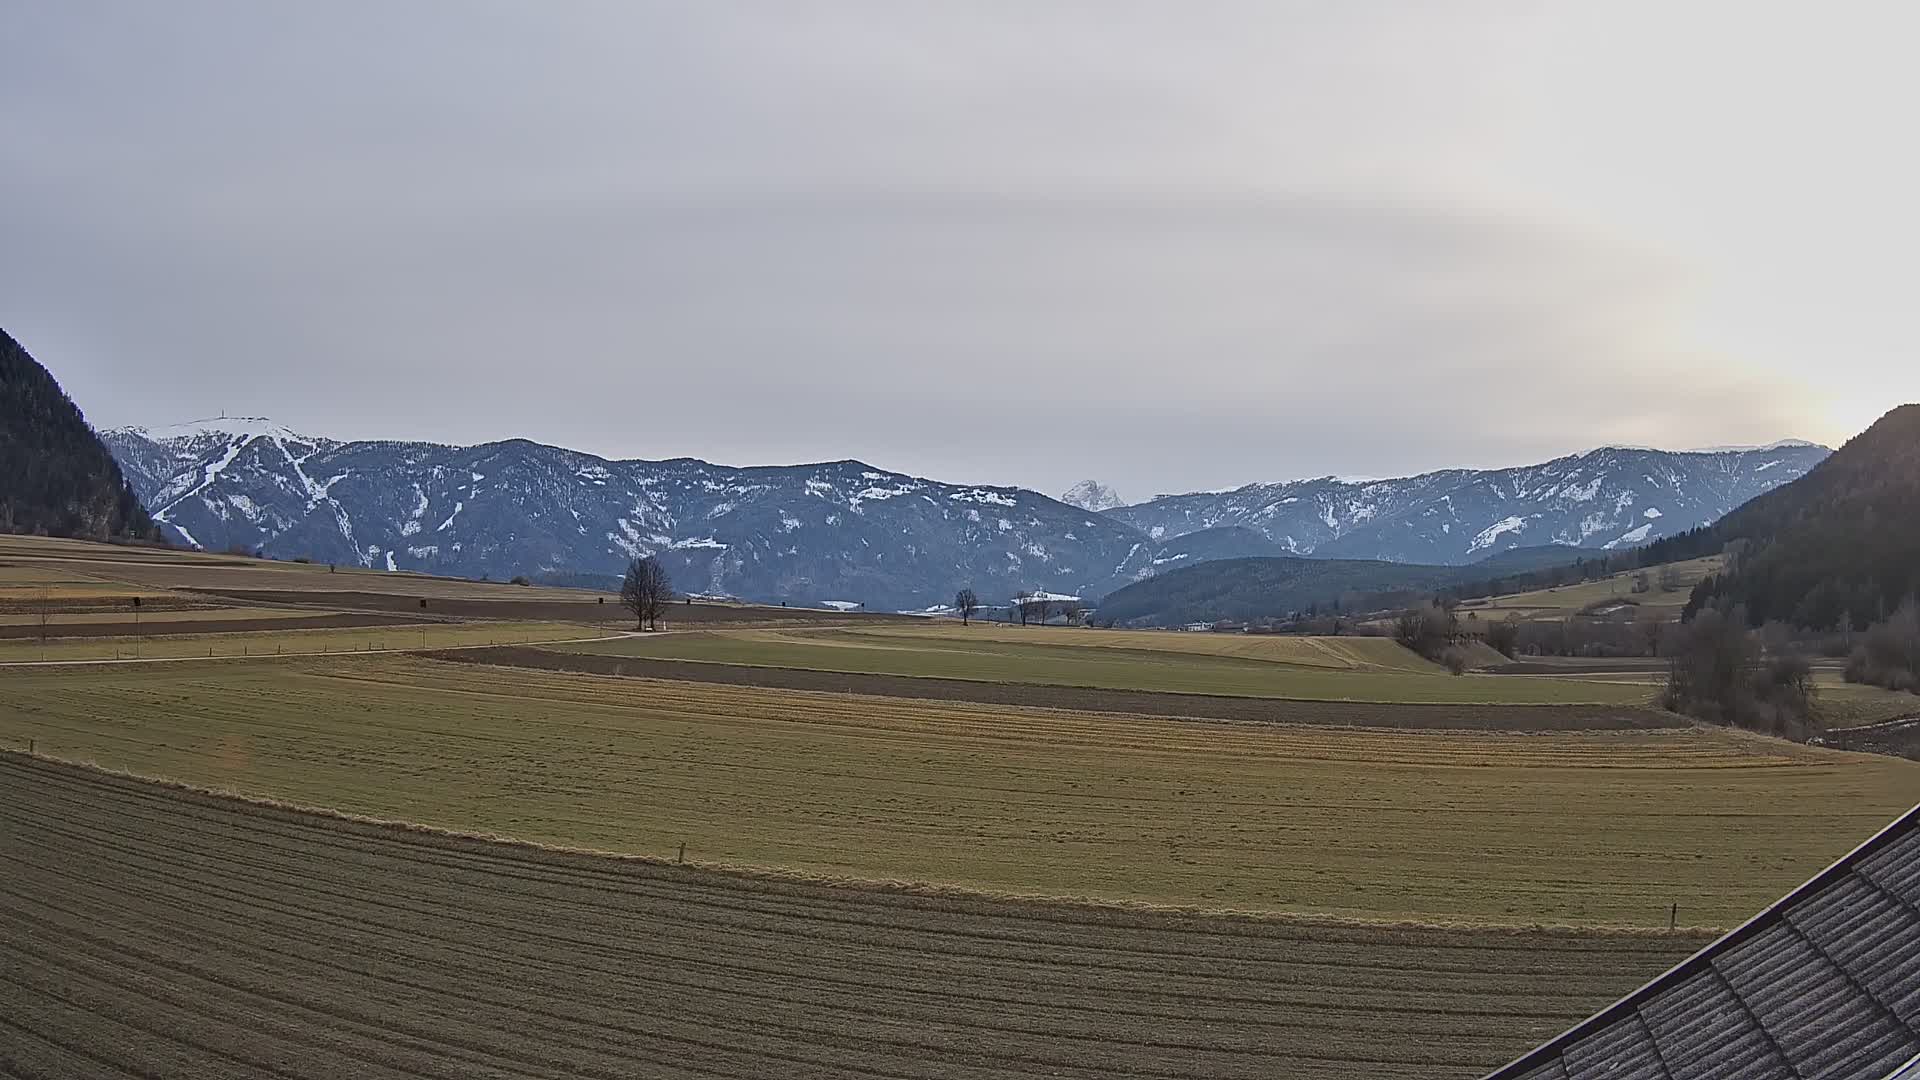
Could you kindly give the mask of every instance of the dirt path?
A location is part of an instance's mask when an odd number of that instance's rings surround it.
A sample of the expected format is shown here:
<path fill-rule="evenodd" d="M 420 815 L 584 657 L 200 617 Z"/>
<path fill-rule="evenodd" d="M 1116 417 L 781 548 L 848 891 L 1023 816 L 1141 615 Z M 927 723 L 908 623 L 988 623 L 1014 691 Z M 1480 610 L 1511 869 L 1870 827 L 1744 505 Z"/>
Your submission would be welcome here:
<path fill-rule="evenodd" d="M 7 752 L 0 759 L 0 1070 L 22 1076 L 368 1077 L 593 1077 L 991 1080 L 1041 1076 L 1072 1080 L 1464 1078 L 1480 1075 L 1648 978 L 1703 942 L 1699 934 L 1408 928 L 1198 916 L 843 888 L 496 844 L 239 802 Z"/>

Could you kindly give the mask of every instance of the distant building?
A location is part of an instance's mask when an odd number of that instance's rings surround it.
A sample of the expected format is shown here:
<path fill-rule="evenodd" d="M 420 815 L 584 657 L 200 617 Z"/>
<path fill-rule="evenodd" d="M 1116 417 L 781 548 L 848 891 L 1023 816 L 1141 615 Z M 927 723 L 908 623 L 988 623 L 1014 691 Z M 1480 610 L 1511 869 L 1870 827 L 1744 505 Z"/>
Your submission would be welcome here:
<path fill-rule="evenodd" d="M 1016 620 L 1023 624 L 1071 623 L 1083 616 L 1084 610 L 1080 596 L 1054 593 L 1044 590 L 1016 592 L 1009 607 L 1010 621 Z"/>

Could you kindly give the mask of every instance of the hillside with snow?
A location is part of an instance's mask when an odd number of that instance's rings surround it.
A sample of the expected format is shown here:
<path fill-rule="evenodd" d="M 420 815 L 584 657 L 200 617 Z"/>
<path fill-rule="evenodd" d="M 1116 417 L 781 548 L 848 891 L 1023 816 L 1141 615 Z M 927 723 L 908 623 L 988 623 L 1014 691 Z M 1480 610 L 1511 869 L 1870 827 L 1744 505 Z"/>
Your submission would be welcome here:
<path fill-rule="evenodd" d="M 694 460 L 616 461 L 518 439 L 466 448 L 415 442 L 349 442 L 307 437 L 261 419 L 217 419 L 169 428 L 115 430 L 104 436 L 161 525 L 179 540 L 216 551 L 235 547 L 324 562 L 500 579 L 520 576 L 610 587 L 632 556 L 652 554 L 664 560 L 680 590 L 806 604 L 864 604 L 868 610 L 921 609 L 950 600 L 962 585 L 994 599 L 1033 587 L 1097 595 L 1132 579 L 1153 557 L 1132 528 L 1023 489 L 938 483 L 849 461 L 782 467 L 732 468 Z"/>
<path fill-rule="evenodd" d="M 1186 534 L 1227 527 L 1252 530 L 1274 545 L 1276 554 L 1450 565 L 1472 562 L 1507 549 L 1547 545 L 1608 549 L 1631 547 L 1713 522 L 1746 501 L 1805 474 L 1830 453 L 1826 448 L 1799 441 L 1765 447 L 1691 452 L 1606 447 L 1532 466 L 1492 470 L 1445 470 L 1405 478 L 1357 482 L 1327 478 L 1247 486 L 1229 491 L 1160 496 L 1148 502 L 1107 511 L 1108 516 L 1141 530 L 1158 544 Z"/>
<path fill-rule="evenodd" d="M 220 418 L 164 428 L 124 428 L 102 434 L 131 484 L 169 537 L 211 550 L 262 550 L 278 557 L 501 580 L 519 576 L 610 588 L 631 556 L 660 556 L 681 591 L 801 604 L 855 604 L 874 610 L 927 610 L 969 586 L 988 604 L 1033 589 L 1092 598 L 1154 575 L 1213 560 L 1284 554 L 1462 565 L 1508 549 L 1553 544 L 1594 548 L 1630 546 L 1714 520 L 1740 501 L 1799 476 L 1827 452 L 1814 446 L 1699 454 L 1607 449 L 1521 469 L 1445 472 L 1363 483 L 1322 479 L 1177 496 L 1095 512 L 1019 488 L 949 484 L 850 462 L 735 468 L 690 459 L 616 461 L 520 439 L 467 447 L 392 441 L 344 442 L 302 434 L 261 418 Z M 1097 503 L 1112 490 L 1090 482 L 1074 491 Z"/>
<path fill-rule="evenodd" d="M 1060 496 L 1060 502 L 1085 510 L 1098 512 L 1125 506 L 1124 501 L 1113 488 L 1094 480 L 1085 480 L 1073 486 Z"/>

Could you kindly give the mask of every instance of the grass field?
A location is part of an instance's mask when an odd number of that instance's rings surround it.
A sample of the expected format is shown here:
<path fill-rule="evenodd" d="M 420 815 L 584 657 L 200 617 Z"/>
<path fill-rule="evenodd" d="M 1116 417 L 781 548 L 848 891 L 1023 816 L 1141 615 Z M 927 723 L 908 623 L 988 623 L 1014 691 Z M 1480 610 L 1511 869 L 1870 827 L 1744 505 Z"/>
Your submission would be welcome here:
<path fill-rule="evenodd" d="M 857 673 L 1166 692 L 1336 701 L 1463 703 L 1644 705 L 1652 696 L 1641 686 L 1574 680 L 1445 674 L 1385 639 L 1325 639 L 1325 652 L 1311 638 L 1245 640 L 1245 636 L 1131 632 L 1128 644 L 1088 645 L 1072 640 L 1073 631 L 1033 627 L 1022 641 L 1019 632 L 980 626 L 981 634 L 937 624 L 921 628 L 688 632 L 563 647 L 586 653 Z M 1207 648 L 1268 648 L 1266 657 L 1211 651 Z M 1107 631 L 1080 631 L 1097 638 Z"/>
<path fill-rule="evenodd" d="M 1654 611 L 1667 618 L 1677 618 L 1694 585 L 1702 578 L 1718 570 L 1724 558 L 1717 555 L 1672 564 L 1678 575 L 1678 588 L 1668 593 L 1658 587 L 1660 568 L 1648 568 L 1647 573 L 1653 586 L 1647 593 L 1632 593 L 1634 572 L 1624 572 L 1593 581 L 1553 588 L 1464 601 L 1458 609 L 1462 620 L 1474 613 L 1481 620 L 1500 620 L 1512 615 L 1524 619 L 1560 618 L 1576 614 L 1590 605 L 1612 599 L 1631 601 L 1640 609 Z"/>
<path fill-rule="evenodd" d="M 295 620 L 312 617 L 315 613 L 307 609 L 281 609 L 262 607 L 195 607 L 151 613 L 142 612 L 154 621 L 207 623 L 213 624 L 236 621 Z M 59 636 L 66 627 L 102 624 L 131 624 L 132 613 L 127 608 L 107 611 L 57 612 L 49 620 L 47 626 L 50 635 Z M 39 626 L 38 616 L 29 614 L 0 614 L 0 626 Z M 211 624 L 209 629 L 219 629 Z"/>
<path fill-rule="evenodd" d="M 1920 798 L 1920 765 L 1700 729 L 1536 735 L 1283 728 L 630 680 L 373 657 L 104 667 L 84 675 L 52 669 L 8 672 L 0 739 L 62 757 L 342 810 L 566 845 L 663 856 L 684 842 L 696 862 L 786 868 L 833 878 L 943 882 L 993 893 L 1123 899 L 1157 904 L 1473 922 L 1663 925 L 1672 902 L 1686 924 L 1730 925 L 1763 906 Z"/>
<path fill-rule="evenodd" d="M 490 644 L 555 641 L 607 633 L 604 629 L 558 623 L 476 623 L 433 623 L 305 630 L 252 630 L 236 633 L 220 633 L 217 622 L 206 627 L 212 632 L 159 636 L 104 638 L 93 637 L 53 638 L 44 644 L 32 638 L 0 638 L 0 664 L 122 659 L 252 657 L 265 655 L 461 647 Z"/>
<path fill-rule="evenodd" d="M 1210 918 L 824 887 L 498 845 L 276 810 L 0 753 L 0 1001 L 0 1058 L 14 1074 L 353 1077 L 592 1076 L 841 1078 L 851 1076 L 970 1080 L 1030 1076 L 1085 1080 L 1470 1078 L 1519 1053 L 1699 946 L 1702 935 L 1362 927 L 1301 920 Z"/>
<path fill-rule="evenodd" d="M 1816 713 L 1829 728 L 1852 727 L 1920 714 L 1920 695 L 1868 685 L 1847 683 L 1834 674 L 1816 680 Z"/>
<path fill-rule="evenodd" d="M 910 648 L 927 648 L 931 642 L 946 648 L 972 649 L 982 645 L 1065 646 L 1208 657 L 1227 657 L 1333 670 L 1372 670 L 1435 674 L 1443 669 L 1389 639 L 1372 637 L 1322 637 L 1228 633 L 1201 633 L 1061 627 L 1022 627 L 984 621 L 965 627 L 948 619 L 901 627 L 877 628 L 865 632 L 871 639 L 898 638 Z"/>

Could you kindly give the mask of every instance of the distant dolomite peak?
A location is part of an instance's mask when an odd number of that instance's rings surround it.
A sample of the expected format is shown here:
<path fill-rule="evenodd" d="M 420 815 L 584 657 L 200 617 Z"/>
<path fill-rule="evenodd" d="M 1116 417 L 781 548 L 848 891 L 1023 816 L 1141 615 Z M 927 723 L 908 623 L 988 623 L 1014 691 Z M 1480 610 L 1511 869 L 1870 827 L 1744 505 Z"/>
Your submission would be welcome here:
<path fill-rule="evenodd" d="M 1092 512 L 1098 512 L 1126 505 L 1114 489 L 1095 480 L 1090 479 L 1081 482 L 1068 489 L 1061 497 L 1061 502 Z"/>

